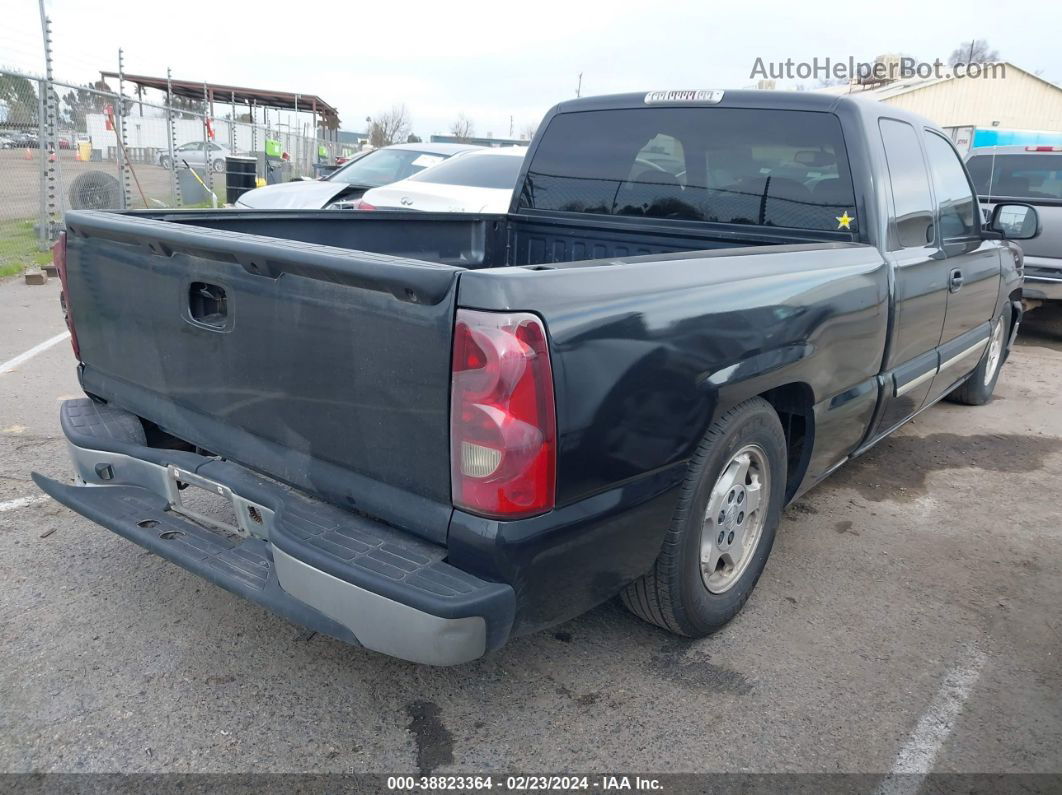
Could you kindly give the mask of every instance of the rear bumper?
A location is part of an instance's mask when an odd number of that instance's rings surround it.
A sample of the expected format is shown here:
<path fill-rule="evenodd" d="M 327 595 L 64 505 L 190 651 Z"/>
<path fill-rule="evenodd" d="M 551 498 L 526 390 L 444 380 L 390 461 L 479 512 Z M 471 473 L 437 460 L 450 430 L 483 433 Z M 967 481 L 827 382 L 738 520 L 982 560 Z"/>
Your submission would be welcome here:
<path fill-rule="evenodd" d="M 1024 298 L 1039 300 L 1062 300 L 1062 259 L 1043 257 L 1029 256 L 1024 259 L 1025 274 L 1022 292 Z"/>
<path fill-rule="evenodd" d="M 414 662 L 447 666 L 469 661 L 505 644 L 513 623 L 515 598 L 511 586 L 479 579 L 445 562 L 446 549 L 423 541 L 394 528 L 313 499 L 228 461 L 147 446 L 138 420 L 130 414 L 85 400 L 64 402 L 60 418 L 69 443 L 78 485 L 66 485 L 34 473 L 34 481 L 50 496 L 93 521 L 232 592 L 256 602 L 301 625 L 357 645 Z M 180 494 L 190 482 L 230 500 L 236 522 L 229 533 L 207 528 L 206 521 L 182 505 Z"/>
<path fill-rule="evenodd" d="M 1062 300 L 1062 277 L 1055 279 L 1040 277 L 1032 277 L 1026 276 L 1022 289 L 1022 294 L 1024 298 L 1030 299 L 1055 301 Z"/>

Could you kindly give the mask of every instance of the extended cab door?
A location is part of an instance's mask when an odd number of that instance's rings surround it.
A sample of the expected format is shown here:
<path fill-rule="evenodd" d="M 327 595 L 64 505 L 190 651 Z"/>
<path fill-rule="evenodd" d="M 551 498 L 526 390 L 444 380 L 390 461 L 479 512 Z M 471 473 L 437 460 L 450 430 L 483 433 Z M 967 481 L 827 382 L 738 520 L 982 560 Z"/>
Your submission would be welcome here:
<path fill-rule="evenodd" d="M 930 390 L 929 399 L 933 400 L 950 390 L 953 385 L 976 366 L 987 345 L 1000 287 L 1000 245 L 994 241 L 982 240 L 979 207 L 961 160 L 949 141 L 934 131 L 926 130 L 924 136 L 936 202 L 937 235 L 947 263 L 949 289 L 945 322 L 940 347 L 940 370 Z"/>
<path fill-rule="evenodd" d="M 884 365 L 886 381 L 882 407 L 872 435 L 877 436 L 900 424 L 920 409 L 927 398 L 938 364 L 938 347 L 945 321 L 948 290 L 948 265 L 935 240 L 932 194 L 919 131 L 906 122 L 883 117 L 879 121 L 892 196 L 886 256 L 892 261 L 895 281 L 893 331 Z"/>

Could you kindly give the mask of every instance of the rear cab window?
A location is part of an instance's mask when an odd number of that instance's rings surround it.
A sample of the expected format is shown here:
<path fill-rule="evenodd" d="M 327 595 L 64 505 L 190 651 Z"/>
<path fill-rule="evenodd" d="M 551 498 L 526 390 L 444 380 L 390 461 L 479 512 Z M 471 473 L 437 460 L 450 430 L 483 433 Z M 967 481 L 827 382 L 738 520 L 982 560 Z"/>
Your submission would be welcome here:
<path fill-rule="evenodd" d="M 723 108 L 655 108 L 565 112 L 552 119 L 533 157 L 519 200 L 519 208 L 602 215 L 741 224 L 810 230 L 854 232 L 858 231 L 851 174 L 839 119 L 831 113 L 813 111 Z"/>

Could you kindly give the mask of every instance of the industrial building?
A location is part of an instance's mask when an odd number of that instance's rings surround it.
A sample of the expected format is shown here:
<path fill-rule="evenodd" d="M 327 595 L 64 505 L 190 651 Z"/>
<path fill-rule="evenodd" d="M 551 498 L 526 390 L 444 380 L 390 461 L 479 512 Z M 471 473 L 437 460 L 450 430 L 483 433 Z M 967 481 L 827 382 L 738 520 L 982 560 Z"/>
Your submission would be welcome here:
<path fill-rule="evenodd" d="M 1062 144 L 1062 87 L 1009 62 L 1000 62 L 991 74 L 978 77 L 939 77 L 902 79 L 865 85 L 856 83 L 819 89 L 824 92 L 860 96 L 880 101 L 927 117 L 948 131 L 961 152 L 975 146 L 1015 144 Z"/>

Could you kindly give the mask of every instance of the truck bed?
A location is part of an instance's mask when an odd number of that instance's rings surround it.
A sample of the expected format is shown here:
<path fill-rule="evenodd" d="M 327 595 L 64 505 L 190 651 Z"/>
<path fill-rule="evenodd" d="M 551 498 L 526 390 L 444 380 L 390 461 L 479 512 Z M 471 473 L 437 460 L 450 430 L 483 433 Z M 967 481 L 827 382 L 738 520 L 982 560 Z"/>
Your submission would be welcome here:
<path fill-rule="evenodd" d="M 592 260 L 674 252 L 763 245 L 782 245 L 849 239 L 847 235 L 793 229 L 741 228 L 734 225 L 640 219 L 582 216 L 567 218 L 526 210 L 517 215 L 425 213 L 388 211 L 373 212 L 280 210 L 276 211 L 227 210 L 223 211 L 133 212 L 124 214 L 125 218 L 158 220 L 203 229 L 251 234 L 291 241 L 388 255 L 472 269 L 512 266 L 545 265 L 556 267 Z"/>
<path fill-rule="evenodd" d="M 817 249 L 816 245 L 780 246 L 800 241 L 765 230 L 711 230 L 702 223 L 679 228 L 597 222 L 578 224 L 528 217 L 396 213 L 184 211 L 68 214 L 68 294 L 74 311 L 83 364 L 80 377 L 87 393 L 134 413 L 166 433 L 348 508 L 381 518 L 437 543 L 445 541 L 451 512 L 448 421 L 452 328 L 461 273 L 518 266 L 523 275 L 629 261 L 635 288 L 646 290 L 645 267 L 669 252 L 709 251 L 712 259 L 779 243 L 777 251 Z M 577 286 L 586 299 L 633 287 L 609 268 L 589 268 L 595 272 Z M 564 324 L 549 317 L 552 298 L 529 295 L 523 307 L 502 296 L 498 307 L 540 311 L 557 332 Z M 678 273 L 704 281 L 700 268 L 685 266 L 659 270 L 659 286 L 664 289 Z M 563 377 L 564 360 L 557 361 L 557 378 Z M 582 491 L 576 478 L 561 481 Z M 716 271 L 723 280 L 732 268 Z"/>

